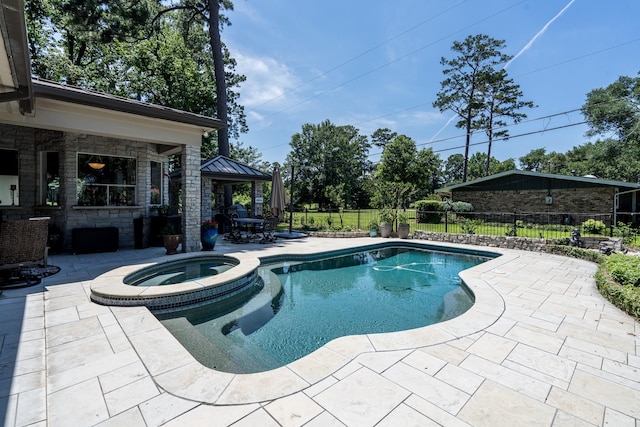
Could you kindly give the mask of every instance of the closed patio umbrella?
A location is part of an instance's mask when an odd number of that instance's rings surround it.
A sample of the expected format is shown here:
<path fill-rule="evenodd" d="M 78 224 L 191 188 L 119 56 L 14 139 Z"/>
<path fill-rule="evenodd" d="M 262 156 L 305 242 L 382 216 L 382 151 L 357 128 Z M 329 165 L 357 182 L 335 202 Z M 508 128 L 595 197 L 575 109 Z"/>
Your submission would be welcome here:
<path fill-rule="evenodd" d="M 285 192 L 284 185 L 279 168 L 276 167 L 273 172 L 271 194 L 270 207 L 272 215 L 282 221 L 284 220 L 284 210 L 287 203 Z"/>

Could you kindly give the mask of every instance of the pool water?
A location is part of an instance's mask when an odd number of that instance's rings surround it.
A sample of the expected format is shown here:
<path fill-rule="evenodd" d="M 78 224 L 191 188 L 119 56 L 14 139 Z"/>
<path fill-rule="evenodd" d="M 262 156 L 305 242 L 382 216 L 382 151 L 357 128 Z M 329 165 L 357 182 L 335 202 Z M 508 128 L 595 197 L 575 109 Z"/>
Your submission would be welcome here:
<path fill-rule="evenodd" d="M 175 262 L 157 264 L 151 267 L 143 269 L 124 278 L 124 283 L 133 286 L 156 286 L 169 285 L 187 282 L 223 273 L 238 264 L 237 260 L 226 257 L 206 257 L 202 258 L 187 259 Z"/>
<path fill-rule="evenodd" d="M 482 256 L 394 247 L 379 249 L 308 262 L 282 262 L 261 267 L 259 287 L 254 288 L 251 296 L 245 295 L 220 303 L 170 314 L 157 315 L 163 323 L 201 363 L 213 369 L 236 373 L 259 372 L 283 366 L 312 352 L 333 339 L 343 336 L 399 331 L 426 326 L 458 316 L 470 308 L 474 302 L 472 296 L 462 284 L 457 273 L 490 259 Z"/>

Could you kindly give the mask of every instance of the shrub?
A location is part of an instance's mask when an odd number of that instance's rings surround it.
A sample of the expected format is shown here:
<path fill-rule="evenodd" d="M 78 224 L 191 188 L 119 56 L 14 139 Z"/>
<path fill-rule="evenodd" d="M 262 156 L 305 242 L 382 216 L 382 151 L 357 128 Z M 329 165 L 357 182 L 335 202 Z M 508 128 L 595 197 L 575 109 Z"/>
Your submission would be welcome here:
<path fill-rule="evenodd" d="M 472 220 L 466 219 L 460 220 L 462 232 L 465 234 L 476 234 L 476 229 L 484 223 L 484 221 L 477 219 Z"/>
<path fill-rule="evenodd" d="M 459 201 L 454 202 L 450 203 L 450 210 L 451 210 L 456 213 L 472 212 L 474 209 L 473 205 L 471 203 Z"/>
<path fill-rule="evenodd" d="M 435 200 L 423 200 L 415 203 L 416 211 L 416 219 L 418 223 L 429 223 L 433 224 L 441 222 L 442 214 L 438 213 L 443 211 L 443 206 L 442 202 Z"/>
<path fill-rule="evenodd" d="M 605 259 L 605 265 L 609 271 L 614 280 L 621 285 L 635 285 L 640 282 L 640 257 L 634 256 L 629 256 L 622 254 L 613 254 Z"/>
<path fill-rule="evenodd" d="M 588 234 L 600 234 L 598 235 L 604 234 L 606 230 L 606 226 L 604 222 L 598 220 L 590 219 L 582 223 L 582 229 L 583 233 Z"/>

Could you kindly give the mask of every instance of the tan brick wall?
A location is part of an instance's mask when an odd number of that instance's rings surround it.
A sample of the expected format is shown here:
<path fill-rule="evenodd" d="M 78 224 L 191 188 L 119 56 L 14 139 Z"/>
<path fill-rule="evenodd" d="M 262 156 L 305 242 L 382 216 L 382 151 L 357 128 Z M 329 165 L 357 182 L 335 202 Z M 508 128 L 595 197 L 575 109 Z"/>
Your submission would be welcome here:
<path fill-rule="evenodd" d="M 551 190 L 552 204 L 546 204 L 546 198 L 549 193 L 545 190 L 488 191 L 465 191 L 453 190 L 452 197 L 454 201 L 462 201 L 472 203 L 476 212 L 511 212 L 515 209 L 519 212 L 541 212 L 574 213 L 607 213 L 613 208 L 614 187 L 597 187 L 595 188 L 581 188 L 557 190 Z"/>

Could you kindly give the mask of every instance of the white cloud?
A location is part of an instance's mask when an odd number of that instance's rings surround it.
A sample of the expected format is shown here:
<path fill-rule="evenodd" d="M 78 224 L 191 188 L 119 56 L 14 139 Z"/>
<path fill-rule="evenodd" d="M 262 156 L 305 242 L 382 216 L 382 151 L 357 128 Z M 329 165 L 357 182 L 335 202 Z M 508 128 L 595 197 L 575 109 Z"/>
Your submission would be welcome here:
<path fill-rule="evenodd" d="M 232 55 L 237 61 L 236 71 L 246 76 L 247 80 L 241 84 L 240 91 L 241 97 L 240 102 L 248 109 L 272 110 L 281 108 L 286 103 L 290 102 L 289 98 L 293 95 L 293 90 L 296 86 L 297 79 L 292 71 L 287 65 L 269 57 L 252 56 L 236 51 Z"/>

